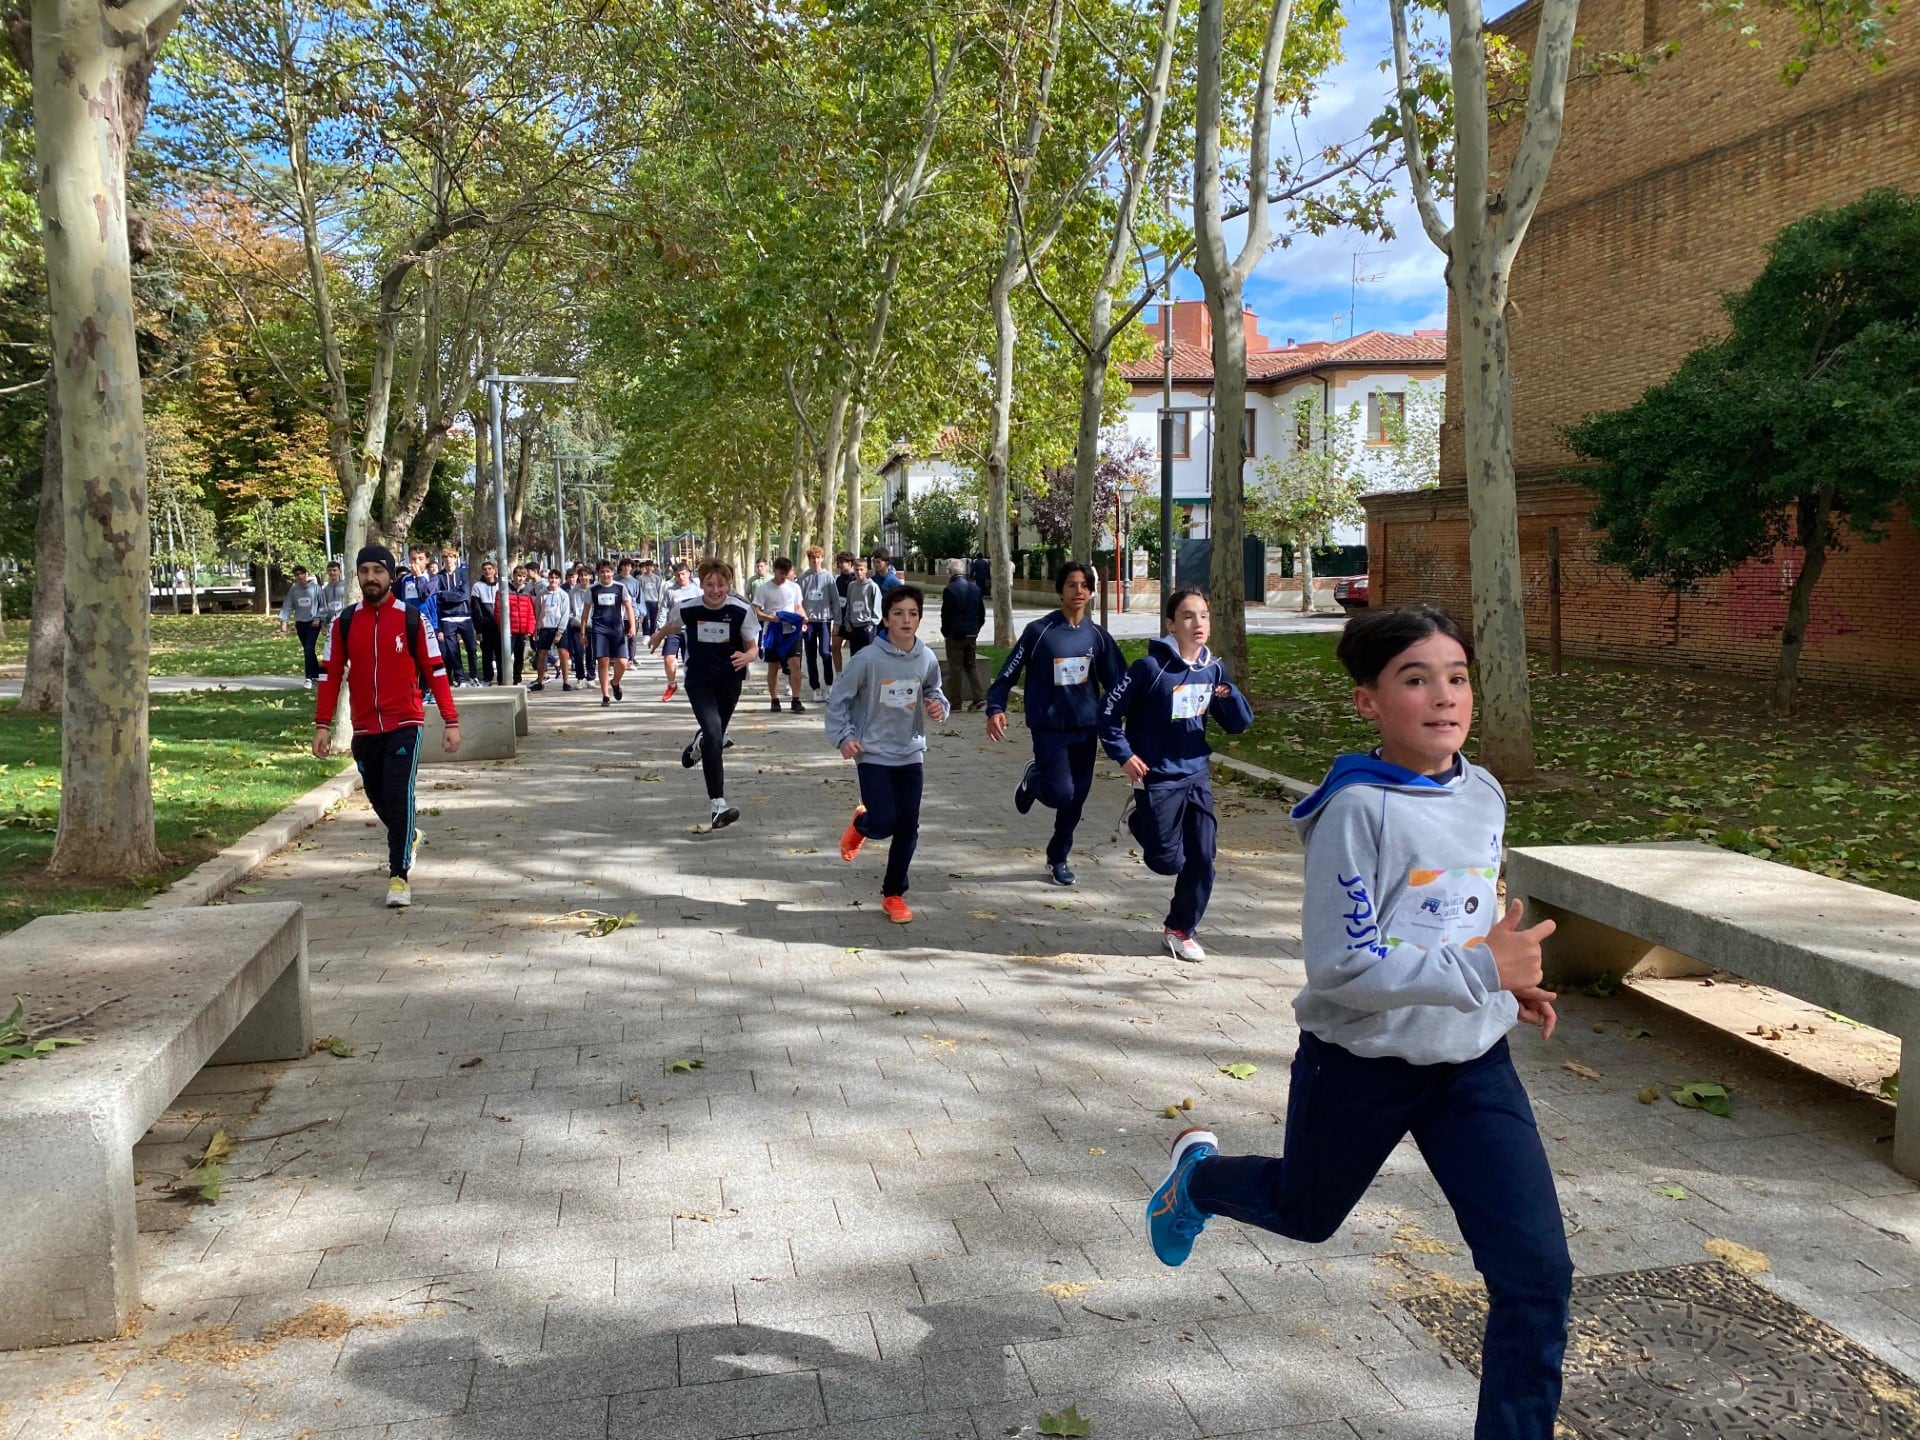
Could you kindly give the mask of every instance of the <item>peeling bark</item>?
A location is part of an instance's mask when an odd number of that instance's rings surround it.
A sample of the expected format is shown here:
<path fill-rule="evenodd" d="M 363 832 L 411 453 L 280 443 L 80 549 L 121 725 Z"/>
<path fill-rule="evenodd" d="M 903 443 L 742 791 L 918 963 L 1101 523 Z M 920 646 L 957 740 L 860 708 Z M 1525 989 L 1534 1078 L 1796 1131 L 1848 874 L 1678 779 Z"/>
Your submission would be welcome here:
<path fill-rule="evenodd" d="M 64 689 L 65 646 L 66 632 L 64 623 L 66 542 L 63 514 L 63 477 L 59 389 L 50 373 L 47 399 L 48 409 L 43 457 L 43 479 L 36 530 L 34 586 L 22 696 L 18 707 L 21 712 L 51 714 L 60 711 Z"/>

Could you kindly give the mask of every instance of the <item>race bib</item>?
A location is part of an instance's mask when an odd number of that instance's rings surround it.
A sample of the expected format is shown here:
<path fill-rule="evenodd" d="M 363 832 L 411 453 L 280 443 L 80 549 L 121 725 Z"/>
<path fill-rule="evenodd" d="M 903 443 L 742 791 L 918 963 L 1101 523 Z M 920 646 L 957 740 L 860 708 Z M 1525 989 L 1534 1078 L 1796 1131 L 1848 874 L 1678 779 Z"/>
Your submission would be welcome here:
<path fill-rule="evenodd" d="M 920 682 L 916 680 L 882 680 L 880 691 L 880 701 L 883 706 L 905 710 L 913 710 L 919 702 Z"/>
<path fill-rule="evenodd" d="M 696 622 L 695 631 L 696 637 L 700 642 L 710 644 L 724 644 L 731 640 L 731 627 L 727 621 L 703 621 Z"/>
<path fill-rule="evenodd" d="M 1394 913 L 1394 933 L 1388 936 L 1389 943 L 1410 943 L 1426 949 L 1445 944 L 1469 946 L 1482 942 L 1498 918 L 1495 885 L 1498 871 L 1494 867 L 1437 870 L 1415 869 L 1408 874 L 1408 898 Z"/>
<path fill-rule="evenodd" d="M 603 594 L 596 596 L 596 603 L 601 606 L 611 607 L 617 603 L 617 597 L 610 594 Z"/>
<path fill-rule="evenodd" d="M 1212 693 L 1212 685 L 1190 683 L 1176 686 L 1173 692 L 1171 717 L 1176 720 L 1189 720 L 1202 717 L 1207 713 Z"/>
<path fill-rule="evenodd" d="M 1054 658 L 1053 663 L 1053 682 L 1056 687 L 1073 686 L 1087 683 L 1090 674 L 1091 660 L 1089 656 Z"/>

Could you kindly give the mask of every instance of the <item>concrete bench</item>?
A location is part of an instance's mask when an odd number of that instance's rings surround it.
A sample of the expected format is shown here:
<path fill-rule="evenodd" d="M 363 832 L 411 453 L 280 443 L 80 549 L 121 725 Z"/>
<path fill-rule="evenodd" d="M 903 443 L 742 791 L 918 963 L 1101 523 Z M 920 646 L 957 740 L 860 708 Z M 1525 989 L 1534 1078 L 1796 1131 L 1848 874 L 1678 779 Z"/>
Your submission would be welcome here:
<path fill-rule="evenodd" d="M 428 705 L 420 761 L 424 765 L 514 758 L 517 752 L 517 738 L 520 733 L 518 713 L 526 705 L 525 692 L 513 687 L 511 691 L 474 688 L 457 691 L 455 700 L 460 720 L 461 748 L 457 755 L 448 756 L 443 750 L 444 728 L 438 705 Z"/>
<path fill-rule="evenodd" d="M 1553 917 L 1559 926 L 1544 948 L 1547 985 L 1584 983 L 1607 973 L 1626 974 L 1646 962 L 1662 974 L 1686 973 L 1687 962 L 1719 968 L 1888 1031 L 1902 1040 L 1903 1056 L 1920 1056 L 1920 902 L 1700 843 L 1518 847 L 1508 852 L 1508 894 L 1527 901 L 1528 921 Z M 1903 1173 L 1920 1177 L 1920 1102 L 1897 1111 L 1892 1164 Z"/>
<path fill-rule="evenodd" d="M 0 939 L 0 993 L 24 997 L 29 1026 L 92 1012 L 86 1019 L 49 1033 L 91 1034 L 84 1045 L 0 1066 L 0 1275 L 6 1275 L 7 1298 L 0 1306 L 0 1350 L 109 1338 L 121 1334 L 140 1308 L 132 1149 L 204 1064 L 304 1058 L 312 1040 L 303 910 L 295 903 L 275 903 L 164 911 L 105 912 L 44 917 Z"/>

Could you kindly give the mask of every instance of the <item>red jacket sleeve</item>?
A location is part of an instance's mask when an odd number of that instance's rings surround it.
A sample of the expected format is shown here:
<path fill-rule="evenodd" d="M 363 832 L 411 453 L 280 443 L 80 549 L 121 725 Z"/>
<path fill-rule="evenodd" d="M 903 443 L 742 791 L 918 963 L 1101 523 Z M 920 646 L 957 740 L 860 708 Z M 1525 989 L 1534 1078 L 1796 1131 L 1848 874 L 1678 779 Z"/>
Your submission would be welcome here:
<path fill-rule="evenodd" d="M 421 628 L 426 654 L 426 671 L 435 701 L 440 710 L 444 725 L 458 725 L 459 720 L 445 664 L 434 629 L 423 623 Z"/>
<path fill-rule="evenodd" d="M 322 673 L 316 693 L 315 726 L 328 726 L 332 724 L 342 689 L 348 661 L 342 641 L 339 618 L 332 620 L 327 650 L 327 659 L 322 662 Z"/>

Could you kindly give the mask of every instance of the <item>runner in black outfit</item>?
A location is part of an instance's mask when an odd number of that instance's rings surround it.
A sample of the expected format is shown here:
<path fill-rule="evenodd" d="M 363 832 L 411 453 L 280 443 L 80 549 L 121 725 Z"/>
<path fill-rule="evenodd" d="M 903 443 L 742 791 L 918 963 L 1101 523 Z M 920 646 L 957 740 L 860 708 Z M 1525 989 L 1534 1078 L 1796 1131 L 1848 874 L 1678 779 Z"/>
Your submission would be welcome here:
<path fill-rule="evenodd" d="M 723 752 L 727 725 L 736 707 L 745 674 L 757 656 L 759 626 L 751 605 L 731 591 L 734 571 L 725 563 L 710 559 L 700 563 L 701 596 L 676 608 L 648 643 L 655 650 L 671 635 L 684 633 L 685 688 L 700 730 L 682 753 L 683 767 L 701 764 L 712 811 L 712 829 L 723 828 L 739 820 L 739 811 L 725 800 Z"/>

